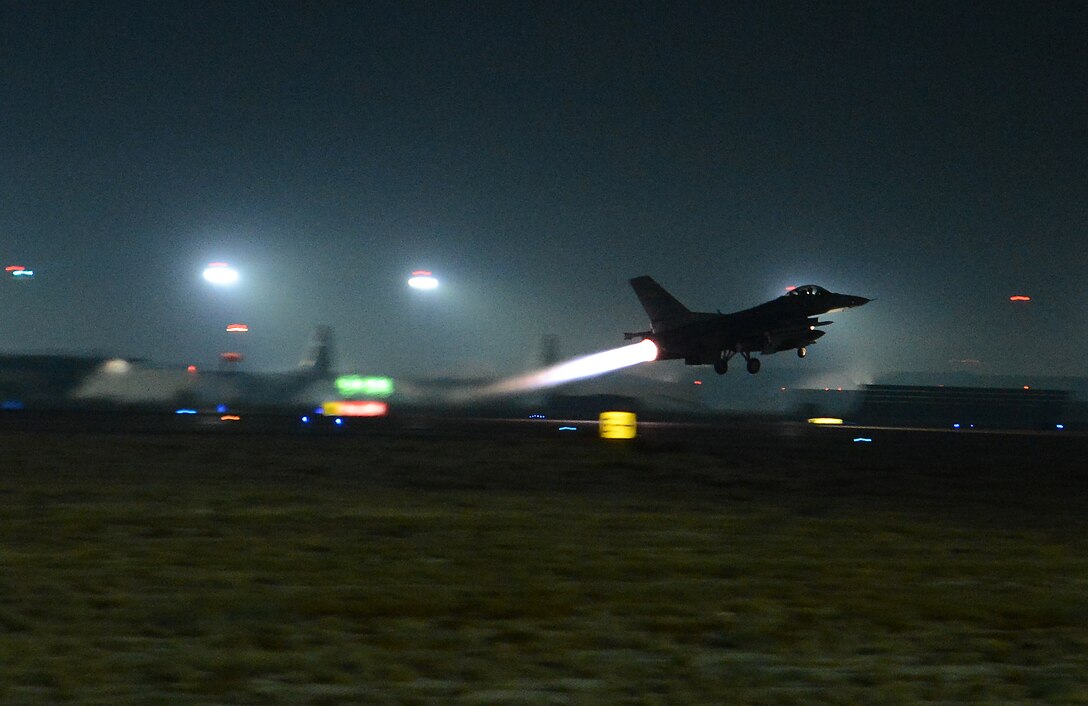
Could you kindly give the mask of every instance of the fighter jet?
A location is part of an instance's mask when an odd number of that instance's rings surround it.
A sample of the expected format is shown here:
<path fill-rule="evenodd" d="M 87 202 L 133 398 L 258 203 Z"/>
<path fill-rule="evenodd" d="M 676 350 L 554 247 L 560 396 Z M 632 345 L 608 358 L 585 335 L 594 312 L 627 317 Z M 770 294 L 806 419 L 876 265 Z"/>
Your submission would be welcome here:
<path fill-rule="evenodd" d="M 833 322 L 819 320 L 819 315 L 864 305 L 871 300 L 864 297 L 834 293 L 816 285 L 806 285 L 794 288 L 783 296 L 749 309 L 727 314 L 690 311 L 648 275 L 630 279 L 631 285 L 651 320 L 651 331 L 625 332 L 624 339 L 652 340 L 658 347 L 658 360 L 683 359 L 687 365 L 712 364 L 719 375 L 727 372 L 729 361 L 738 353 L 745 359 L 747 371 L 755 375 L 760 369 L 760 361 L 753 353 L 769 354 L 795 348 L 799 358 L 807 356 L 807 348 L 825 334 L 820 328 Z"/>

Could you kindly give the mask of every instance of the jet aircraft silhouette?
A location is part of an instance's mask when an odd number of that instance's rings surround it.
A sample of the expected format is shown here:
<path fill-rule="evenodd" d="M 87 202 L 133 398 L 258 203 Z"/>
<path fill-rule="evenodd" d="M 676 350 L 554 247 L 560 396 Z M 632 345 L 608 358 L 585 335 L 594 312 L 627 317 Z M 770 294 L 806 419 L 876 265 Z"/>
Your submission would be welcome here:
<path fill-rule="evenodd" d="M 816 285 L 806 285 L 798 287 L 775 299 L 752 308 L 728 314 L 690 311 L 650 276 L 639 276 L 629 281 L 651 321 L 651 330 L 624 334 L 625 339 L 637 338 L 654 341 L 658 348 L 657 360 L 682 359 L 689 365 L 712 364 L 719 375 L 727 372 L 729 362 L 738 352 L 745 359 L 747 371 L 754 374 L 760 370 L 760 360 L 751 355 L 758 352 L 765 355 L 796 348 L 798 358 L 807 356 L 807 346 L 813 344 L 827 332 L 819 329 L 833 322 L 819 320 L 819 315 L 864 305 L 871 300 L 864 297 L 834 293 Z"/>

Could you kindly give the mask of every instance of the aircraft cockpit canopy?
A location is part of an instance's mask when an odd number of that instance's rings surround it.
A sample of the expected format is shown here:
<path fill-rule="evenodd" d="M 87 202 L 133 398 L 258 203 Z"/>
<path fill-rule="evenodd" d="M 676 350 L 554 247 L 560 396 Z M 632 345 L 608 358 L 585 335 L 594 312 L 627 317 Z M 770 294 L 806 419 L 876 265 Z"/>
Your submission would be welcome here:
<path fill-rule="evenodd" d="M 829 291 L 817 285 L 810 284 L 797 287 L 788 292 L 786 296 L 797 297 L 815 296 L 829 294 Z"/>

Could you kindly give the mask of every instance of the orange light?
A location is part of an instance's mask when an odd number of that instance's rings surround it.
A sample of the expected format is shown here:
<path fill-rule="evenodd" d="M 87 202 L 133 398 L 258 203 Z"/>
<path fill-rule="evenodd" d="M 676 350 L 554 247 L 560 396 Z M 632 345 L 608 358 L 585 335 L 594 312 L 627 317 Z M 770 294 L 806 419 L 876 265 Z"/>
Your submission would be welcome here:
<path fill-rule="evenodd" d="M 249 330 L 248 325 L 240 323 L 233 323 L 227 325 L 226 330 L 228 332 L 248 332 Z"/>
<path fill-rule="evenodd" d="M 227 414 L 220 417 L 221 421 L 238 421 L 242 418 L 237 415 Z"/>
<path fill-rule="evenodd" d="M 1030 386 L 1026 385 L 1024 385 L 1023 388 L 1025 390 L 1030 390 Z"/>
<path fill-rule="evenodd" d="M 225 352 L 220 354 L 220 358 L 225 362 L 240 362 L 243 358 L 242 354 L 237 352 Z"/>
<path fill-rule="evenodd" d="M 21 271 L 25 270 L 25 267 L 21 265 L 10 265 L 5 268 L 5 272 L 12 272 Z"/>
<path fill-rule="evenodd" d="M 1010 296 L 1009 300 L 1015 302 L 1026 302 L 1031 301 L 1031 297 L 1024 295 L 1014 295 Z"/>
<path fill-rule="evenodd" d="M 197 373 L 197 366 L 191 364 L 187 366 L 187 372 L 193 374 Z"/>

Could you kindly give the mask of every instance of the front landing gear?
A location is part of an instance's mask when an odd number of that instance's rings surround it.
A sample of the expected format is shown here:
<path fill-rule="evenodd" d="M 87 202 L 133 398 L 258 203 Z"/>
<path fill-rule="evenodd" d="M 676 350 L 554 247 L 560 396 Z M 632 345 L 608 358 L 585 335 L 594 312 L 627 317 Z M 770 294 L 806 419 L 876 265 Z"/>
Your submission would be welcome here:
<path fill-rule="evenodd" d="M 756 358 L 748 357 L 746 362 L 746 366 L 747 372 L 751 374 L 755 374 L 759 372 L 761 365 L 760 359 Z"/>
<path fill-rule="evenodd" d="M 797 356 L 802 359 L 806 357 L 807 353 L 807 349 L 806 348 L 802 346 L 797 349 Z"/>

